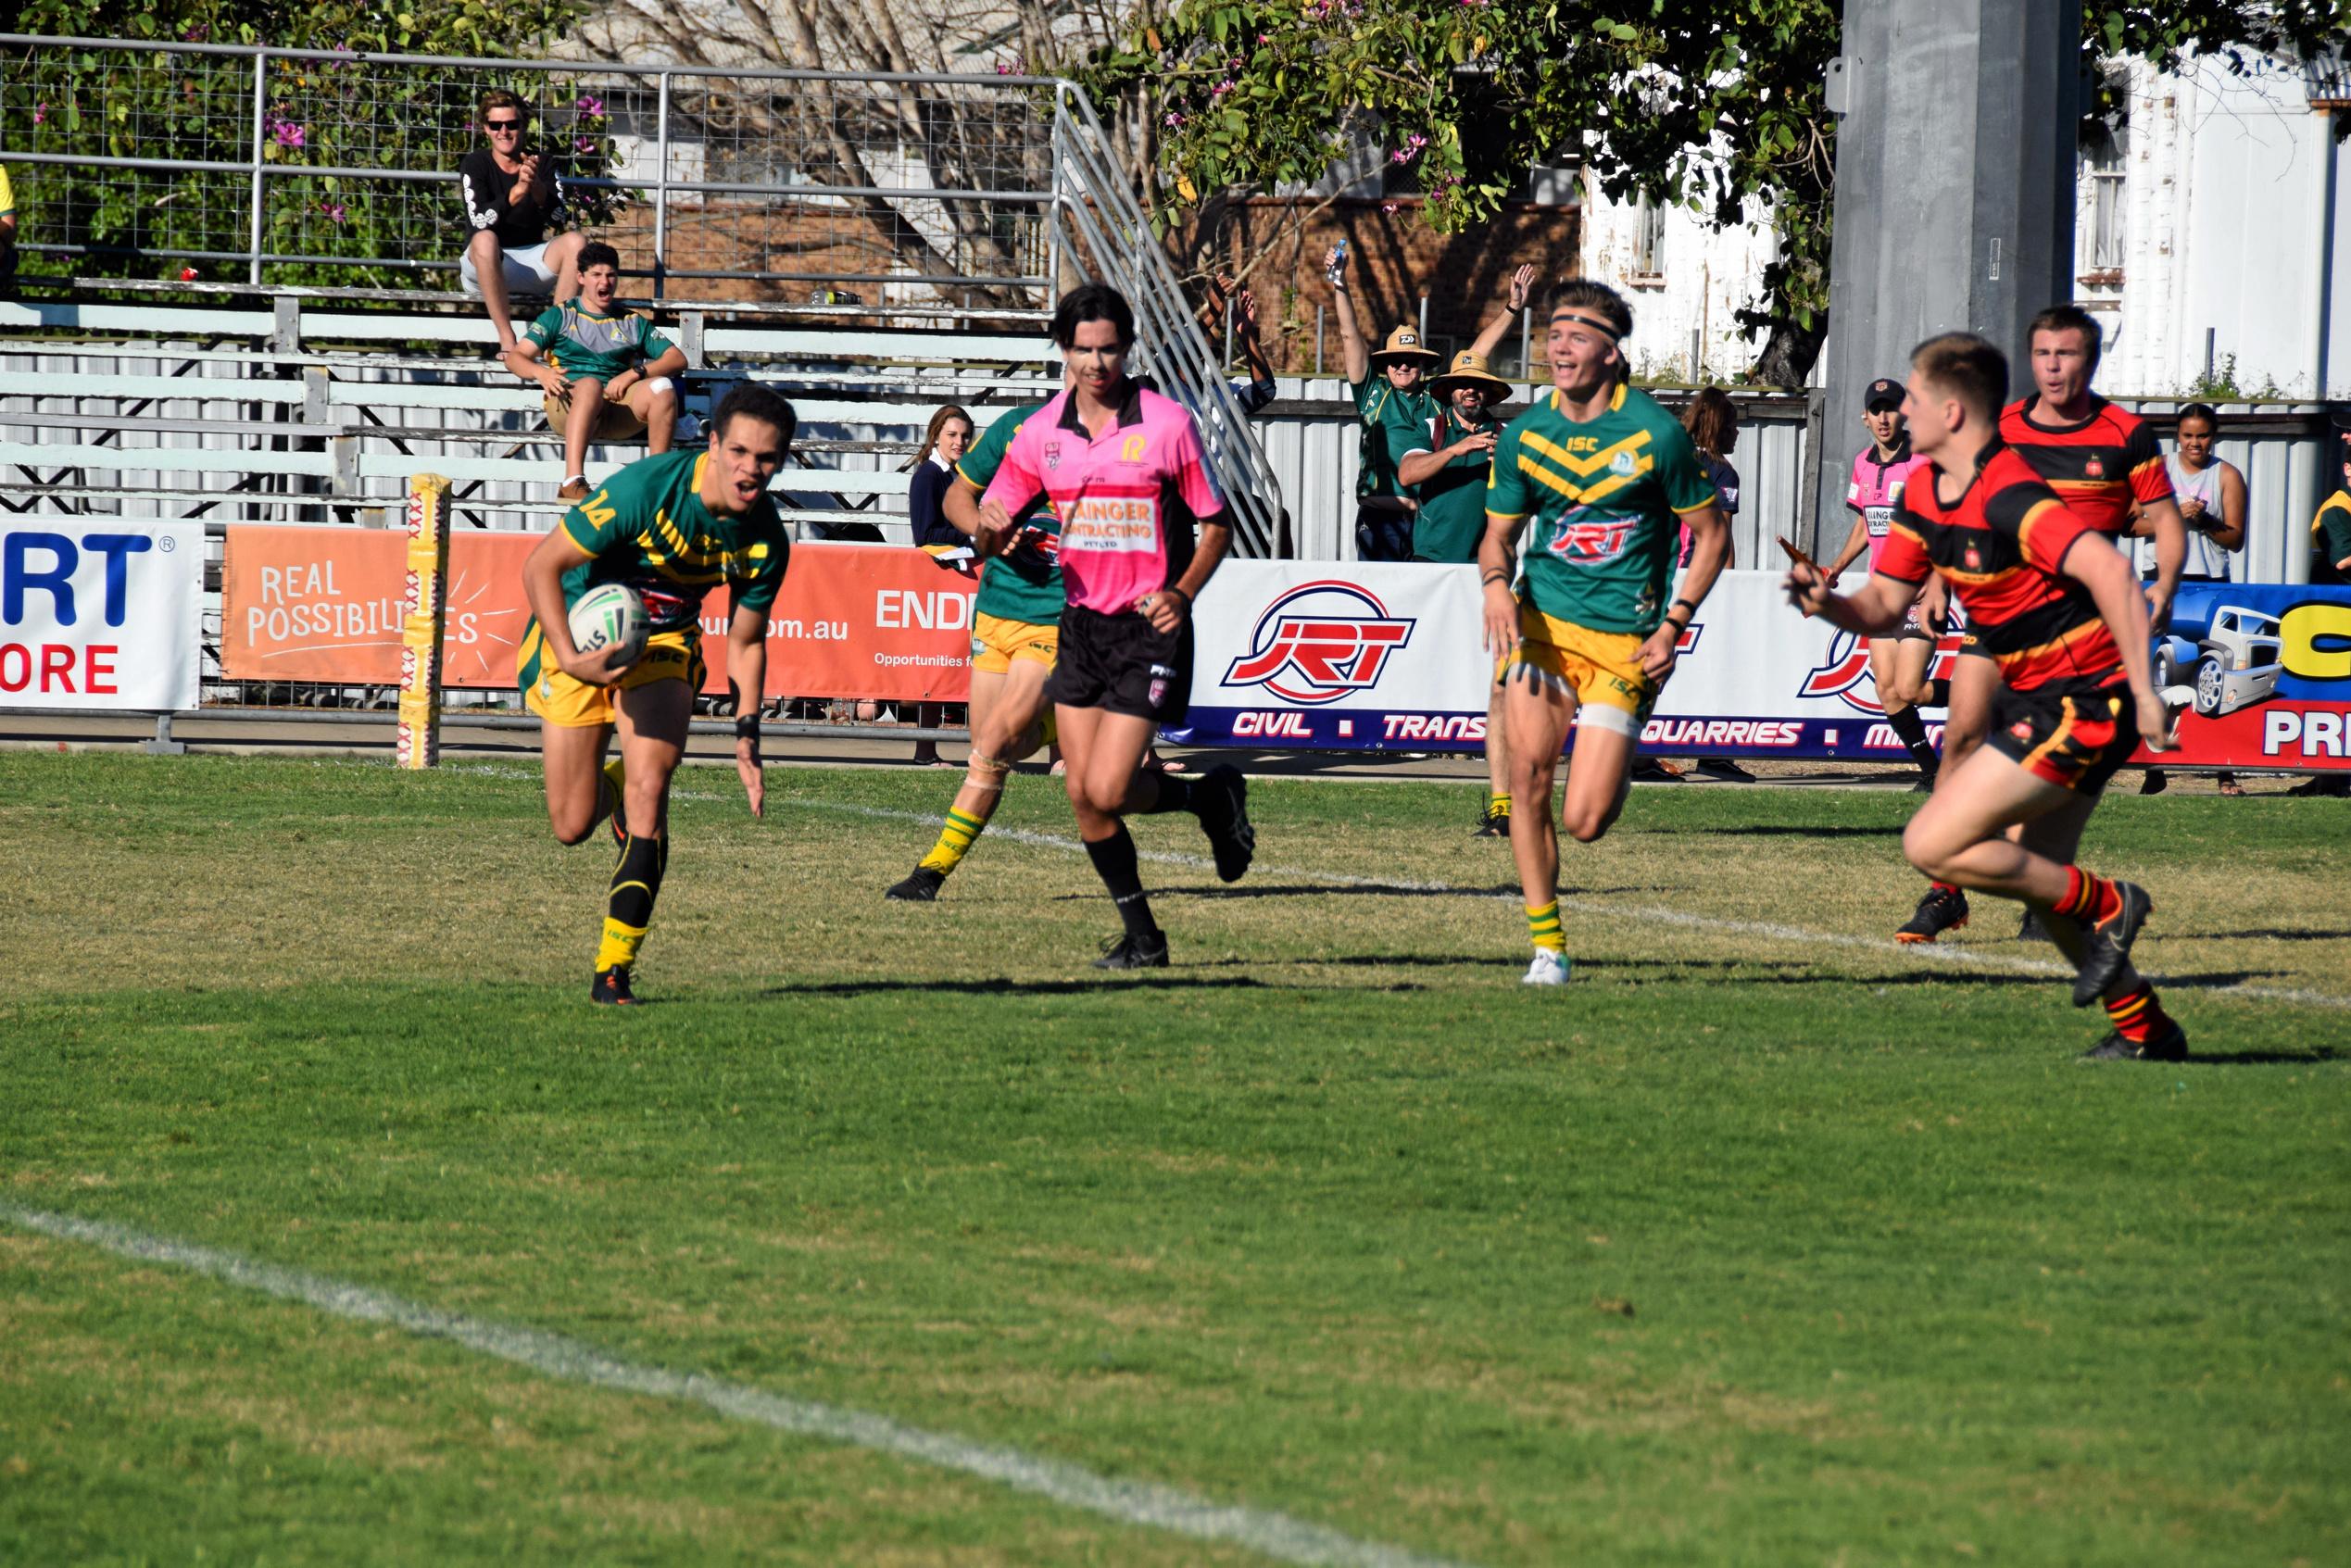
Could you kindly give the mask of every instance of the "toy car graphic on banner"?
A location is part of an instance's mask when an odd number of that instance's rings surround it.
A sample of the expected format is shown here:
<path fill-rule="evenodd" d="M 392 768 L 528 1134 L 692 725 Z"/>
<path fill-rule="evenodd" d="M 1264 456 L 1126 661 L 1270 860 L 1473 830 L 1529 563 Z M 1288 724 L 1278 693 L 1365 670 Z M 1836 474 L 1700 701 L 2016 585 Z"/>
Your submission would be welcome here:
<path fill-rule="evenodd" d="M 2178 763 L 2325 770 L 2351 766 L 2345 709 L 2351 705 L 2351 592 L 2337 588 L 2269 584 L 2187 583 L 2178 591 L 2168 625 L 2155 645 L 2155 676 L 2167 702 L 2180 711 Z"/>

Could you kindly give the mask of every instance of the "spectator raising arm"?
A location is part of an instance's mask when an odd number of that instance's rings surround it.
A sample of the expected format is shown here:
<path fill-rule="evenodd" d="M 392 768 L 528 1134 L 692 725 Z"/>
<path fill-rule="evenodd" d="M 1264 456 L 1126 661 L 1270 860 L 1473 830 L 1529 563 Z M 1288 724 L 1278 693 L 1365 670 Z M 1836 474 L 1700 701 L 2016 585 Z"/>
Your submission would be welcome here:
<path fill-rule="evenodd" d="M 1495 350 L 1512 328 L 1519 323 L 1529 298 L 1538 270 L 1530 264 L 1516 268 L 1510 281 L 1505 308 L 1482 329 L 1470 349 L 1483 360 L 1490 360 Z M 1521 366 L 1522 376 L 1527 372 Z"/>
<path fill-rule="evenodd" d="M 1339 328 L 1343 372 L 1351 385 L 1360 386 L 1369 380 L 1371 372 L 1370 352 L 1354 309 L 1345 275 L 1345 258 L 1339 247 L 1334 247 L 1325 255 L 1325 269 L 1331 275 L 1335 314 Z"/>

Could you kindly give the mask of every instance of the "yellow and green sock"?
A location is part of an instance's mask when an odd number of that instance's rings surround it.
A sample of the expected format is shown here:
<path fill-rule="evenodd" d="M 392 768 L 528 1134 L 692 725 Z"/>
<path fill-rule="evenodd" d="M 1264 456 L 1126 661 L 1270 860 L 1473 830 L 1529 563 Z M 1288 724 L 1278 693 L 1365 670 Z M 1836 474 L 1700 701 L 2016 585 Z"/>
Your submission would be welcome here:
<path fill-rule="evenodd" d="M 1510 818 L 1512 797 L 1508 792 L 1490 792 L 1486 814 L 1490 819 L 1506 819 Z"/>
<path fill-rule="evenodd" d="M 935 872 L 942 877 L 953 872 L 986 828 L 987 820 L 950 807 L 937 842 L 918 864 L 919 868 Z"/>
<path fill-rule="evenodd" d="M 1555 899 L 1540 907 L 1528 906 L 1527 911 L 1530 939 L 1534 947 L 1564 955 L 1565 945 L 1558 903 Z"/>

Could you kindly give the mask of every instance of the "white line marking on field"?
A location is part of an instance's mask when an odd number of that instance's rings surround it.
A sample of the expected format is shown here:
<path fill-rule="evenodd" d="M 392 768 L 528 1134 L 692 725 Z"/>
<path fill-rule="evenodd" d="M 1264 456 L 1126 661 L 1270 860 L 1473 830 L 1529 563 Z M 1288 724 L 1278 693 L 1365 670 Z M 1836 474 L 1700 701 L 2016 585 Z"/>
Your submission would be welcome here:
<path fill-rule="evenodd" d="M 1280 1512 L 1212 1502 L 1169 1486 L 1104 1476 L 1070 1463 L 906 1425 L 883 1415 L 790 1398 L 703 1375 L 630 1362 L 567 1336 L 444 1311 L 359 1286 L 94 1220 L 0 1204 L 0 1222 L 62 1240 L 84 1243 L 122 1258 L 179 1268 L 354 1321 L 386 1323 L 418 1336 L 445 1340 L 561 1380 L 634 1394 L 698 1403 L 731 1418 L 963 1473 L 1128 1524 L 1236 1545 L 1284 1562 L 1347 1568 L 1458 1568 L 1446 1561 L 1354 1537 Z"/>
<path fill-rule="evenodd" d="M 2075 972 L 2068 964 L 1938 944 L 1906 946 L 1883 938 L 1815 930 L 1790 924 L 1713 916 L 1660 907 L 1623 904 L 1564 895 L 1559 901 L 1563 911 L 1811 945 L 1826 945 L 1923 961 L 2066 979 Z M 1357 875 L 1302 868 L 1259 865 L 1258 874 L 1320 881 L 1338 886 L 1389 888 L 1516 902 L 1521 896 L 1443 883 Z M 2199 986 L 2194 981 L 2156 975 L 2157 983 L 2204 990 L 2210 994 L 2335 1009 L 2351 1009 L 2351 997 L 2305 989 L 2239 983 L 2222 986 Z M 942 819 L 931 814 L 849 803 L 786 797 L 780 803 L 804 809 L 936 826 Z M 1081 841 L 1062 835 L 990 825 L 987 836 L 1074 853 L 1085 851 Z M 1179 852 L 1138 850 L 1139 859 L 1213 871 L 1211 859 Z"/>

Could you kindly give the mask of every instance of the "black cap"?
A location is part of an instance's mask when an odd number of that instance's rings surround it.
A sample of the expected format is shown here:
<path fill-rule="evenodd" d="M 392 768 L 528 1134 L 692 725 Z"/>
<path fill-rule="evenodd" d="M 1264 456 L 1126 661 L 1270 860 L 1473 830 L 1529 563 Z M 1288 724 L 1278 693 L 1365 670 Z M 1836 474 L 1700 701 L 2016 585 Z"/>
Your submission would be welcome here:
<path fill-rule="evenodd" d="M 1905 389 L 1902 383 L 1890 378 L 1880 378 L 1869 383 L 1865 395 L 1865 412 L 1875 412 L 1884 408 L 1899 408 L 1905 397 Z"/>

